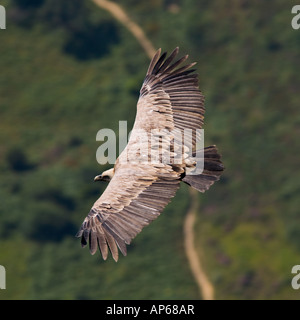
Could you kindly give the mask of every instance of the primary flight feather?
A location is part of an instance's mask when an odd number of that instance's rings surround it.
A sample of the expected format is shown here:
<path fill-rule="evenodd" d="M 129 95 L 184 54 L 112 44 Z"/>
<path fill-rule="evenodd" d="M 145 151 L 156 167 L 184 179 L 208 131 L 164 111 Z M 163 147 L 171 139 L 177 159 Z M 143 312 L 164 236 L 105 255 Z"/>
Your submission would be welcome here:
<path fill-rule="evenodd" d="M 204 159 L 196 159 L 188 155 L 195 155 L 196 147 L 196 134 L 191 134 L 189 142 L 182 146 L 182 137 L 185 132 L 202 128 L 204 116 L 204 98 L 198 87 L 198 77 L 191 68 L 195 63 L 183 64 L 188 57 L 187 55 L 173 63 L 178 52 L 178 47 L 168 56 L 159 49 L 151 61 L 140 92 L 134 126 L 127 146 L 119 156 L 113 168 L 95 177 L 95 181 L 109 181 L 108 186 L 89 212 L 76 236 L 81 238 L 81 243 L 83 247 L 88 244 L 92 255 L 99 249 L 105 261 L 110 250 L 114 260 L 117 261 L 119 249 L 123 255 L 127 254 L 126 247 L 139 232 L 153 220 L 157 218 L 175 194 L 182 181 L 202 192 L 206 191 L 214 182 L 218 180 L 224 168 L 219 155 L 215 146 L 206 147 L 203 151 Z M 146 140 L 141 142 L 141 132 L 151 133 L 158 132 L 159 140 L 149 145 Z M 199 174 L 188 174 L 189 170 L 193 170 L 198 160 L 204 163 L 203 171 Z M 157 161 L 150 161 L 154 155 Z"/>

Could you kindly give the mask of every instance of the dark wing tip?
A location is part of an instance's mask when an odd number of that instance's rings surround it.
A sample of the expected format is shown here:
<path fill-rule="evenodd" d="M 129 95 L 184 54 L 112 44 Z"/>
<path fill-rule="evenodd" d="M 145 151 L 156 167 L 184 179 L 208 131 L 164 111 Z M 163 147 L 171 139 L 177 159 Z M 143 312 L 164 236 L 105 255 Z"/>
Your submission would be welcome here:
<path fill-rule="evenodd" d="M 80 238 L 82 236 L 83 230 L 81 227 L 78 232 L 77 232 L 75 236 L 76 238 Z"/>
<path fill-rule="evenodd" d="M 153 69 L 157 62 L 160 56 L 161 52 L 161 48 L 159 48 L 156 52 L 151 61 L 148 69 L 147 74 L 148 75 L 152 73 Z"/>
<path fill-rule="evenodd" d="M 89 251 L 93 256 L 97 251 L 98 248 L 104 260 L 106 260 L 108 256 L 108 251 L 110 251 L 114 260 L 117 262 L 118 260 L 118 248 L 125 257 L 127 254 L 126 242 L 115 234 L 110 232 L 110 230 L 104 229 L 102 228 L 102 224 L 95 229 L 90 228 L 83 224 L 79 230 L 74 237 L 81 238 L 81 245 L 84 249 L 89 243 Z"/>
<path fill-rule="evenodd" d="M 194 63 L 196 62 L 185 65 L 182 66 L 182 63 L 188 59 L 189 55 L 185 55 L 173 63 L 173 61 L 177 55 L 179 51 L 179 47 L 177 46 L 171 53 L 167 58 L 167 52 L 165 52 L 161 54 L 161 49 L 158 50 L 155 54 L 150 63 L 147 73 L 147 75 L 158 75 L 163 78 L 169 75 L 173 75 L 177 74 L 182 73 L 197 63 Z M 181 65 L 182 67 L 180 68 L 176 68 Z"/>

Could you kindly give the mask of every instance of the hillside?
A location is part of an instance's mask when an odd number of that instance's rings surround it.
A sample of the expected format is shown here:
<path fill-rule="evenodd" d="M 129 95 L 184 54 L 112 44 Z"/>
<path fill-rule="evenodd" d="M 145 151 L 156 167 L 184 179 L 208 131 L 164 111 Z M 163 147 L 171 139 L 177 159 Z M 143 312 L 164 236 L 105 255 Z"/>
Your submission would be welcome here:
<path fill-rule="evenodd" d="M 93 203 L 105 188 L 104 184 L 94 184 L 93 177 L 109 166 L 101 167 L 96 161 L 95 153 L 101 142 L 96 141 L 96 133 L 102 128 L 118 129 L 119 120 L 128 120 L 128 128 L 132 126 L 139 92 L 149 61 L 140 45 L 124 27 L 90 1 L 30 0 L 8 0 L 1 3 L 7 10 L 7 30 L 0 30 L 0 173 L 0 239 L 1 243 L 0 264 L 7 268 L 7 289 L 0 291 L 1 299 L 200 299 L 198 289 L 188 265 L 183 242 L 183 222 L 189 206 L 189 195 L 186 185 L 182 187 L 162 215 L 141 233 L 128 248 L 128 256 L 116 263 L 110 258 L 105 263 L 98 254 L 91 257 L 87 249 L 82 250 L 79 241 L 74 236 Z M 285 2 L 275 0 L 270 4 L 259 0 L 247 1 L 142 1 L 128 0 L 120 3 L 132 18 L 140 25 L 156 47 L 169 52 L 178 45 L 182 54 L 190 53 L 190 61 L 196 61 L 201 88 L 206 98 L 205 145 L 216 144 L 222 154 L 226 170 L 221 180 L 205 194 L 199 194 L 199 208 L 195 230 L 196 247 L 205 269 L 214 285 L 216 299 L 300 299 L 300 292 L 291 288 L 291 268 L 300 262 L 300 225 L 298 209 L 300 205 L 300 177 L 297 168 L 298 161 L 300 117 L 298 110 L 300 31 L 291 28 L 293 1 Z"/>

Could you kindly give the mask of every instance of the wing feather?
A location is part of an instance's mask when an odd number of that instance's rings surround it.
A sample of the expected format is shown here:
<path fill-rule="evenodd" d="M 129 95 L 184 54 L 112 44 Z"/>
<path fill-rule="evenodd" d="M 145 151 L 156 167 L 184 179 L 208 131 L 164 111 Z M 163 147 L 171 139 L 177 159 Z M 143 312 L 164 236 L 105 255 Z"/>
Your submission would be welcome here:
<path fill-rule="evenodd" d="M 98 248 L 98 239 L 96 231 L 92 230 L 91 231 L 89 234 L 89 242 L 90 252 L 93 256 L 95 254 Z"/>
<path fill-rule="evenodd" d="M 157 62 L 159 59 L 161 53 L 161 49 L 159 49 L 155 54 L 150 63 L 147 73 L 147 75 L 152 73 L 153 71 L 154 66 L 158 63 Z"/>
<path fill-rule="evenodd" d="M 106 240 L 105 234 L 100 224 L 97 228 L 97 233 L 98 245 L 101 253 L 104 260 L 106 260 L 108 256 L 108 248 Z"/>
<path fill-rule="evenodd" d="M 112 255 L 114 260 L 117 261 L 118 261 L 118 250 L 116 242 L 117 239 L 118 242 L 119 238 L 118 234 L 114 234 L 114 233 L 107 225 L 103 225 L 103 227 L 107 243 Z M 114 240 L 115 238 L 116 240 Z"/>

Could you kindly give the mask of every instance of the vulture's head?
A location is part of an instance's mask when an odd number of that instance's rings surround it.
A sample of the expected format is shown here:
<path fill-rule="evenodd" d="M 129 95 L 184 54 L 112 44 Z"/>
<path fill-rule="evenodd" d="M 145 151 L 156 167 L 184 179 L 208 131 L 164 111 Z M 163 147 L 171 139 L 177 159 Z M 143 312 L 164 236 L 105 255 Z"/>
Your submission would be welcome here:
<path fill-rule="evenodd" d="M 105 171 L 101 174 L 96 176 L 94 179 L 94 181 L 104 181 L 109 182 L 112 178 L 114 174 L 114 168 L 112 168 L 110 169 Z"/>

